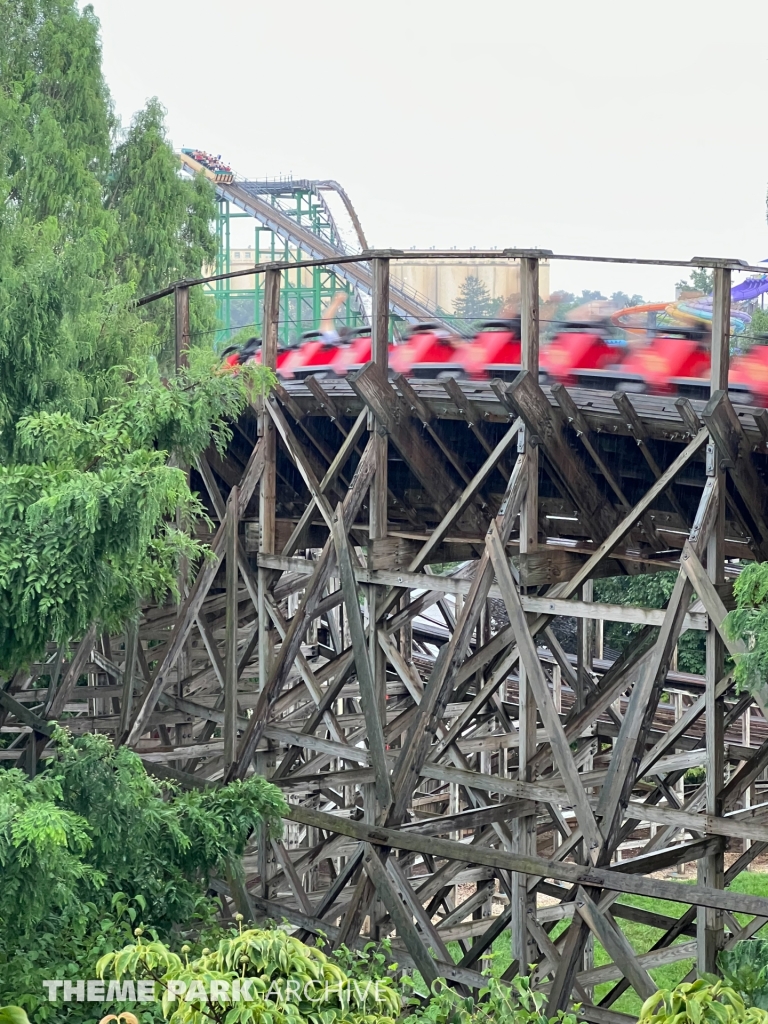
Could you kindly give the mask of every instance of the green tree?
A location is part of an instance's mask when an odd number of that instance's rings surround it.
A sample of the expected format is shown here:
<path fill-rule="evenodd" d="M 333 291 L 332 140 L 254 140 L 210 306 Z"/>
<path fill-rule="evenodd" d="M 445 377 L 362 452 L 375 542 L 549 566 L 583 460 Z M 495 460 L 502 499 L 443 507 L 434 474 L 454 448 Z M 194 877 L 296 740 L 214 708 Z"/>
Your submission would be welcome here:
<path fill-rule="evenodd" d="M 253 375 L 217 376 L 209 345 L 192 358 L 194 369 L 165 384 L 172 333 L 169 302 L 136 308 L 136 295 L 197 273 L 214 252 L 212 186 L 204 179 L 182 180 L 166 135 L 161 105 L 153 99 L 124 132 L 114 115 L 102 73 L 97 21 L 90 6 L 79 12 L 75 0 L 0 0 L 0 272 L 0 674 L 39 655 L 48 640 L 76 637 L 95 619 L 108 628 L 131 615 L 140 597 L 161 597 L 174 584 L 182 555 L 190 566 L 201 552 L 175 524 L 177 510 L 185 527 L 202 511 L 190 492 L 184 474 L 169 465 L 169 456 L 187 462 L 216 439 L 226 441 L 227 422 L 247 404 Z M 215 321 L 210 300 L 193 289 L 192 332 L 209 330 Z"/>
<path fill-rule="evenodd" d="M 203 512 L 182 471 L 168 464 L 169 452 L 185 463 L 215 440 L 221 448 L 229 436 L 228 420 L 236 416 L 248 400 L 250 375 L 216 375 L 204 363 L 200 371 L 181 374 L 163 386 L 156 371 L 115 386 L 116 396 L 100 415 L 81 421 L 68 413 L 43 411 L 19 421 L 15 438 L 20 459 L 0 468 L 0 670 L 10 671 L 39 654 L 51 638 L 60 642 L 83 633 L 94 619 L 115 632 L 134 614 L 140 598 L 163 598 L 169 589 L 175 591 L 178 568 L 182 558 L 194 564 L 203 551 L 185 529 Z"/>
<path fill-rule="evenodd" d="M 164 129 L 162 107 L 153 99 L 124 133 L 115 118 L 102 73 L 97 21 L 90 6 L 79 12 L 75 0 L 0 0 L 3 37 L 0 46 L 0 309 L 0 443 L 8 454 L 17 418 L 43 408 L 58 408 L 82 416 L 94 413 L 111 390 L 105 376 L 113 365 L 162 354 L 170 339 L 167 306 L 140 311 L 130 307 L 134 296 L 198 272 L 215 249 L 211 223 L 216 212 L 212 187 L 206 179 L 182 180 Z M 192 332 L 211 328 L 212 309 L 196 294 L 192 311 Z"/>
<path fill-rule="evenodd" d="M 225 787 L 185 792 L 172 783 L 160 783 L 148 776 L 138 756 L 126 748 L 115 749 L 106 736 L 92 735 L 74 739 L 58 733 L 58 760 L 32 781 L 17 769 L 0 771 L 0 862 L 3 866 L 3 885 L 0 889 L 0 1001 L 23 1005 L 36 1022 L 97 1020 L 102 1014 L 86 1004 L 66 1004 L 63 1009 L 47 1002 L 43 979 L 91 978 L 95 958 L 130 941 L 133 926 L 150 921 L 158 935 L 166 939 L 211 926 L 215 903 L 205 896 L 210 875 L 232 870 L 256 826 L 264 825 L 267 836 L 279 834 L 285 803 L 278 789 L 258 776 Z"/>
<path fill-rule="evenodd" d="M 503 303 L 503 298 L 492 297 L 487 286 L 476 276 L 468 275 L 460 287 L 458 296 L 454 303 L 454 316 L 458 319 L 469 321 L 491 318 L 497 315 Z"/>
<path fill-rule="evenodd" d="M 707 295 L 711 294 L 713 290 L 714 273 L 704 268 L 696 268 L 691 271 L 689 280 L 680 280 L 676 286 L 679 290 L 686 291 L 697 291 Z"/>
<path fill-rule="evenodd" d="M 645 300 L 641 295 L 636 293 L 631 296 L 622 291 L 618 291 L 611 294 L 611 299 L 619 308 L 624 309 L 644 304 Z"/>
<path fill-rule="evenodd" d="M 739 688 L 754 692 L 764 689 L 768 678 L 768 564 L 750 562 L 743 569 L 734 585 L 736 608 L 728 614 L 725 624 L 732 638 L 742 640 L 747 652 L 736 658 L 735 679 Z"/>
<path fill-rule="evenodd" d="M 677 575 L 676 571 L 663 571 L 646 575 L 611 577 L 595 580 L 594 587 L 595 600 L 611 604 L 626 605 L 654 608 L 665 608 L 672 593 Z M 681 671 L 702 674 L 705 670 L 705 640 L 703 632 L 690 630 L 681 636 L 678 642 L 678 666 Z M 623 623 L 606 623 L 604 636 L 605 644 L 623 652 L 641 630 L 642 626 Z"/>

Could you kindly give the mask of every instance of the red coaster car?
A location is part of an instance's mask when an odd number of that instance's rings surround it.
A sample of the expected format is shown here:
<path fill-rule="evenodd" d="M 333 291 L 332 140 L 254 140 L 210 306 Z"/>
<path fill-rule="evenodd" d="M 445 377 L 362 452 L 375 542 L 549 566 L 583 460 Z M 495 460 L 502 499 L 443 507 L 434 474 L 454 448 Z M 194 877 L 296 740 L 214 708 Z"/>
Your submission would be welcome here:
<path fill-rule="evenodd" d="M 594 373 L 602 371 L 618 362 L 620 358 L 617 348 L 607 344 L 603 332 L 594 323 L 570 324 L 548 344 L 542 348 L 540 355 L 540 368 L 552 379 L 567 386 L 577 384 L 579 375 L 585 371 Z"/>
<path fill-rule="evenodd" d="M 519 373 L 521 362 L 520 319 L 514 320 L 491 320 L 483 323 L 471 343 L 461 346 L 460 355 L 464 372 L 470 379 L 482 379 L 490 377 L 510 377 Z"/>
<path fill-rule="evenodd" d="M 710 370 L 710 351 L 702 344 L 703 332 L 694 330 L 665 331 L 665 336 L 657 337 L 646 347 L 630 353 L 622 365 L 622 374 L 627 380 L 624 390 L 646 390 L 654 394 L 662 395 L 675 393 L 680 390 L 680 383 L 695 382 L 708 378 Z"/>
<path fill-rule="evenodd" d="M 441 373 L 460 374 L 462 370 L 461 351 L 463 346 L 455 344 L 441 324 L 433 323 L 416 325 L 410 330 L 408 338 L 403 344 L 393 347 L 390 351 L 390 367 L 393 372 L 416 377 L 439 377 Z"/>
<path fill-rule="evenodd" d="M 312 374 L 330 371 L 334 360 L 340 350 L 340 342 L 327 342 L 320 332 L 309 332 L 301 336 L 298 344 L 288 351 L 286 356 L 279 368 L 280 375 L 286 379 L 297 378 L 302 378 Z"/>
<path fill-rule="evenodd" d="M 339 376 L 344 376 L 349 373 L 359 369 L 371 360 L 372 350 L 371 327 L 360 327 L 349 333 L 349 340 L 339 346 L 331 364 L 331 371 Z"/>
<path fill-rule="evenodd" d="M 751 403 L 764 407 L 768 407 L 768 343 L 757 344 L 748 352 L 734 359 L 729 374 L 729 391 L 733 392 L 732 397 L 735 401 Z M 760 336 L 761 341 L 765 336 Z"/>
<path fill-rule="evenodd" d="M 294 346 L 279 347 L 277 352 L 276 365 L 276 371 L 278 376 L 282 376 L 282 368 L 288 358 L 294 353 Z M 253 362 L 260 365 L 262 360 L 262 352 L 260 346 L 252 357 Z M 240 362 L 248 361 L 247 357 L 246 359 Z"/>

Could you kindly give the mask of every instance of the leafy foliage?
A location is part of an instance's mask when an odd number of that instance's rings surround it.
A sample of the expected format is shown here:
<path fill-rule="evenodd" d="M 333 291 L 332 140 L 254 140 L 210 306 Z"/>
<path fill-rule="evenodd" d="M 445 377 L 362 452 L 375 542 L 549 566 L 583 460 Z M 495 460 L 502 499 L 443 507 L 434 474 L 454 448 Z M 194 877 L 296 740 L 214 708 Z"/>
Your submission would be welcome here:
<path fill-rule="evenodd" d="M 209 347 L 194 360 L 195 369 L 166 383 L 172 340 L 170 300 L 137 308 L 136 295 L 198 273 L 215 252 L 213 188 L 206 179 L 184 180 L 166 134 L 162 105 L 153 98 L 124 131 L 114 113 L 102 73 L 98 22 L 89 6 L 80 11 L 75 0 L 0 0 L 0 366 L 0 673 L 40 655 L 44 641 L 79 636 L 95 618 L 108 628 L 131 616 L 140 598 L 163 595 L 174 587 L 181 558 L 191 566 L 200 553 L 184 532 L 201 510 L 181 472 L 168 465 L 170 457 L 183 464 L 226 433 L 226 422 L 246 404 L 252 375 L 217 376 Z M 191 331 L 209 342 L 215 320 L 211 300 L 193 289 L 190 305 Z"/>
<path fill-rule="evenodd" d="M 168 463 L 169 452 L 189 461 L 213 440 L 221 447 L 229 436 L 228 421 L 247 404 L 252 374 L 216 375 L 205 366 L 197 372 L 183 373 L 164 385 L 155 370 L 115 387 L 116 396 L 98 416 L 80 421 L 70 413 L 42 411 L 18 421 L 16 445 L 21 461 L 0 468 L 0 667 L 8 669 L 36 656 L 50 638 L 62 641 L 84 632 L 94 618 L 116 631 L 133 614 L 139 599 L 175 590 L 180 559 L 194 565 L 202 551 L 186 530 L 203 509 L 190 492 L 185 474 Z"/>
<path fill-rule="evenodd" d="M 630 308 L 635 306 L 644 304 L 645 301 L 642 295 L 636 293 L 631 296 L 622 291 L 616 291 L 611 296 L 611 300 L 618 305 L 619 308 Z"/>
<path fill-rule="evenodd" d="M 0 1007 L 0 1024 L 30 1024 L 25 1011 L 19 1007 L 9 1005 Z"/>
<path fill-rule="evenodd" d="M 142 942 L 141 929 L 137 929 L 139 942 L 100 958 L 96 969 L 99 977 L 131 978 L 136 980 L 153 979 L 162 993 L 162 1005 L 165 1018 L 175 1024 L 204 1024 L 211 1020 L 233 1024 L 268 1020 L 280 1024 L 388 1024 L 400 1013 L 400 997 L 391 979 L 380 979 L 375 987 L 359 985 L 318 948 L 307 946 L 281 929 L 247 929 L 221 939 L 215 950 L 204 949 L 198 957 L 190 959 L 188 946 L 182 949 L 182 958 L 157 939 Z M 230 993 L 233 982 L 237 982 L 243 997 L 231 1003 L 223 993 Z M 226 984 L 220 1000 L 213 996 L 212 981 Z M 183 983 L 183 989 L 174 988 L 173 982 Z"/>
<path fill-rule="evenodd" d="M 645 575 L 612 577 L 595 580 L 594 589 L 595 600 L 607 603 L 655 608 L 665 608 L 673 590 L 677 573 L 672 570 Z M 690 630 L 680 636 L 678 643 L 678 666 L 681 671 L 702 674 L 705 669 L 705 641 L 703 632 Z M 606 622 L 604 635 L 605 643 L 621 652 L 625 650 L 642 627 L 638 625 Z"/>
<path fill-rule="evenodd" d="M 164 110 L 153 98 L 124 132 L 116 119 L 101 68 L 98 21 L 88 5 L 80 13 L 75 0 L 1 0 L 3 38 L 0 42 L 0 289 L 0 438 L 6 451 L 13 446 L 13 426 L 18 418 L 42 408 L 65 409 L 80 417 L 92 414 L 109 394 L 109 370 L 113 365 L 159 353 L 170 339 L 168 304 L 137 309 L 130 306 L 135 296 L 198 272 L 215 251 L 215 196 L 210 182 L 203 178 L 182 179 L 163 124 Z M 191 332 L 210 328 L 214 321 L 211 302 L 196 294 L 191 310 Z"/>
<path fill-rule="evenodd" d="M 42 1023 L 51 1007 L 43 998 L 42 978 L 90 977 L 94 957 L 125 944 L 136 921 L 151 920 L 160 935 L 169 936 L 175 928 L 206 924 L 215 906 L 205 896 L 209 874 L 226 870 L 232 860 L 240 857 L 253 830 L 263 822 L 269 835 L 279 831 L 284 802 L 280 791 L 257 775 L 223 788 L 187 792 L 149 777 L 137 755 L 126 748 L 115 749 L 104 735 L 90 735 L 72 739 L 58 731 L 59 760 L 31 781 L 17 768 L 0 772 L 0 863 L 5 881 L 0 893 L 0 996 L 22 1003 Z M 72 1004 L 69 1013 L 83 1012 L 88 1008 Z"/>
<path fill-rule="evenodd" d="M 768 334 L 768 310 L 757 308 L 751 312 L 751 320 L 748 331 L 750 337 L 747 341 L 752 341 L 756 336 Z"/>
<path fill-rule="evenodd" d="M 530 978 L 523 976 L 516 976 L 508 987 L 494 978 L 489 979 L 487 987 L 478 991 L 478 1002 L 471 996 L 463 997 L 440 980 L 433 987 L 433 993 L 427 1004 L 404 1018 L 403 1024 L 493 1024 L 499 1021 L 511 1024 L 576 1024 L 579 1006 L 574 1007 L 575 1012 L 567 1013 L 559 1010 L 556 1016 L 548 1017 L 545 1011 L 546 995 L 533 989 Z"/>
<path fill-rule="evenodd" d="M 741 996 L 747 1004 L 768 1011 L 768 940 L 757 938 L 738 942 L 729 950 L 722 950 L 718 955 L 718 963 L 726 980 Z"/>
<path fill-rule="evenodd" d="M 703 268 L 695 268 L 691 272 L 689 281 L 683 280 L 679 281 L 676 286 L 680 291 L 696 291 L 708 295 L 712 293 L 714 280 L 714 272 Z"/>
<path fill-rule="evenodd" d="M 764 686 L 768 675 L 768 565 L 759 563 L 749 563 L 744 568 L 734 584 L 734 594 L 738 606 L 726 616 L 725 625 L 730 637 L 741 639 L 746 647 L 746 653 L 736 658 L 735 678 L 738 688 L 754 692 Z"/>
<path fill-rule="evenodd" d="M 700 978 L 695 982 L 682 984 L 672 990 L 658 990 L 643 1005 L 639 1020 L 648 1024 L 670 1024 L 674 1020 L 676 1024 L 742 1024 L 767 1024 L 768 1012 L 754 1007 L 747 1007 L 740 996 L 724 982 L 713 978 Z"/>

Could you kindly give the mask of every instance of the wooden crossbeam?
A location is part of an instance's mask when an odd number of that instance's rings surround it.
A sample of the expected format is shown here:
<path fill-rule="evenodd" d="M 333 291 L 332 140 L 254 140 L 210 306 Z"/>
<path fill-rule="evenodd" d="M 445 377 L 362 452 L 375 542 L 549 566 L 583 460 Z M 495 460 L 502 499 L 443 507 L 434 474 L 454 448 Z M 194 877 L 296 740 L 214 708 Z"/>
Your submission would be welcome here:
<path fill-rule="evenodd" d="M 579 886 L 576 897 L 576 910 L 605 949 L 638 994 L 644 1000 L 648 998 L 657 990 L 650 976 L 638 961 L 630 943 L 622 931 L 612 923 L 607 914 L 603 913 L 593 901 L 583 886 Z"/>
<path fill-rule="evenodd" d="M 376 845 L 424 853 L 432 857 L 483 865 L 503 870 L 514 871 L 544 878 L 556 878 L 577 885 L 592 886 L 616 892 L 624 892 L 678 902 L 682 894 L 678 884 L 637 875 L 627 875 L 612 869 L 581 865 L 534 856 L 524 856 L 505 850 L 495 850 L 475 844 L 470 845 L 434 837 L 423 837 L 397 829 L 367 824 L 298 805 L 290 804 L 285 818 Z M 768 898 L 698 885 L 685 886 L 685 900 L 695 906 L 710 906 L 745 914 L 768 916 Z"/>
<path fill-rule="evenodd" d="M 230 770 L 230 776 L 244 777 L 249 769 L 250 762 L 267 719 L 271 702 L 278 696 L 290 669 L 300 649 L 301 641 L 321 599 L 335 561 L 333 542 L 329 538 L 320 555 L 315 572 L 309 581 L 299 608 L 291 621 L 289 628 L 269 677 L 267 684 L 261 691 L 247 729 L 241 738 L 236 764 Z M 368 489 L 375 467 L 373 456 L 373 446 L 370 440 L 360 461 L 343 504 L 343 526 L 345 533 L 350 528 Z"/>
<path fill-rule="evenodd" d="M 524 664 L 528 681 L 533 689 L 540 714 L 547 730 L 554 760 L 558 766 L 575 810 L 579 824 L 587 838 L 591 858 L 595 860 L 604 841 L 586 797 L 586 793 L 576 771 L 570 746 L 552 698 L 522 607 L 515 583 L 510 571 L 503 545 L 497 526 L 493 523 L 487 539 L 487 546 L 517 642 L 521 660 Z"/>
<path fill-rule="evenodd" d="M 425 491 L 431 495 L 440 514 L 444 516 L 457 496 L 457 487 L 444 464 L 416 431 L 411 429 L 406 407 L 389 383 L 374 364 L 370 363 L 349 380 L 353 389 L 375 416 Z M 484 532 L 485 524 L 475 507 L 471 505 L 465 509 L 461 518 L 471 533 Z"/>
<path fill-rule="evenodd" d="M 565 495 L 574 502 L 590 535 L 599 541 L 606 537 L 616 525 L 616 516 L 613 508 L 606 500 L 578 455 L 565 441 L 561 424 L 555 416 L 555 412 L 529 370 L 523 370 L 511 384 L 502 389 L 505 396 L 511 401 L 522 417 L 530 434 L 538 438 L 539 444 L 546 456 L 551 476 Z"/>
<path fill-rule="evenodd" d="M 427 757 L 429 747 L 459 666 L 463 660 L 493 579 L 490 557 L 486 551 L 482 555 L 468 595 L 449 642 L 443 650 L 428 681 L 414 724 L 410 729 L 396 768 L 393 782 L 394 800 L 389 819 L 390 823 L 399 823 L 403 818 L 421 768 Z M 526 485 L 524 456 L 520 456 L 513 471 L 498 518 L 500 536 L 504 542 L 508 537 L 524 496 Z"/>
<path fill-rule="evenodd" d="M 378 800 L 383 812 L 392 804 L 392 791 L 386 757 L 384 740 L 375 684 L 358 597 L 348 539 L 344 529 L 344 507 L 339 503 L 331 522 L 331 530 L 345 598 L 348 625 L 355 657 L 355 668 L 360 688 L 361 702 L 366 723 L 368 741 L 374 768 L 376 772 L 375 786 Z"/>
<path fill-rule="evenodd" d="M 766 488 L 752 461 L 751 446 L 726 391 L 720 390 L 714 392 L 701 414 L 719 454 L 754 524 L 756 533 L 753 539 L 761 558 L 768 559 L 768 508 L 764 497 Z"/>

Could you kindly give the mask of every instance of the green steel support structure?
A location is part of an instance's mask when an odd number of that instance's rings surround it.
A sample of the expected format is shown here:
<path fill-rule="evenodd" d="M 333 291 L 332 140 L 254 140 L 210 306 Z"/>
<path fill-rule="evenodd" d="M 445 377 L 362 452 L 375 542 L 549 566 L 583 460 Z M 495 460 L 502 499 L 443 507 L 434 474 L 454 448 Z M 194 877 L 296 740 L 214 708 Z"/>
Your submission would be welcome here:
<path fill-rule="evenodd" d="M 288 345 L 306 332 L 318 329 L 323 311 L 337 293 L 344 292 L 348 299 L 336 321 L 356 328 L 368 322 L 354 289 L 331 270 L 318 267 L 291 270 L 284 275 L 281 296 L 279 331 L 279 344 Z M 261 330 L 261 311 L 263 307 L 263 274 L 251 278 L 217 281 L 206 290 L 215 298 L 221 327 L 216 336 L 216 347 L 222 348 L 243 329 L 258 335 Z M 341 243 L 312 192 L 295 191 L 289 196 L 281 196 L 280 210 L 291 214 L 296 221 L 337 245 Z M 254 222 L 253 237 L 253 262 L 295 262 L 312 257 L 277 236 L 273 231 Z M 227 200 L 219 199 L 216 228 L 218 240 L 215 274 L 226 274 L 232 270 L 232 220 L 245 218 L 252 221 L 250 215 L 239 210 Z M 250 248 L 241 244 L 240 250 Z"/>

